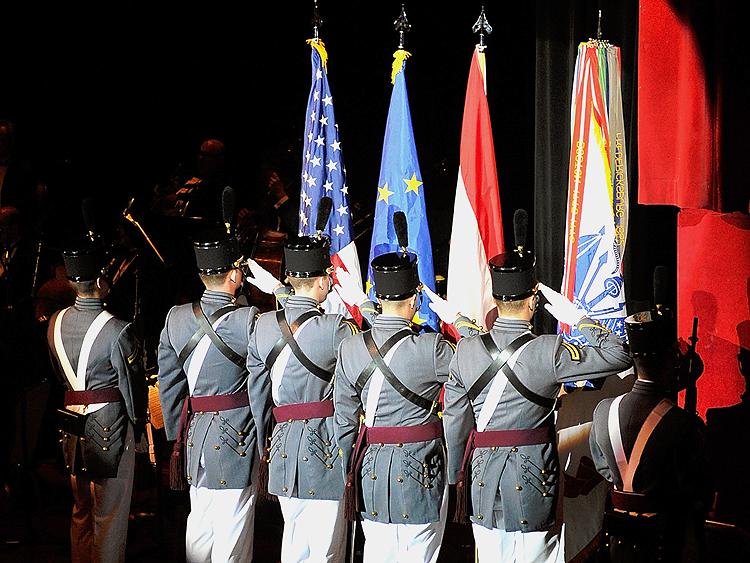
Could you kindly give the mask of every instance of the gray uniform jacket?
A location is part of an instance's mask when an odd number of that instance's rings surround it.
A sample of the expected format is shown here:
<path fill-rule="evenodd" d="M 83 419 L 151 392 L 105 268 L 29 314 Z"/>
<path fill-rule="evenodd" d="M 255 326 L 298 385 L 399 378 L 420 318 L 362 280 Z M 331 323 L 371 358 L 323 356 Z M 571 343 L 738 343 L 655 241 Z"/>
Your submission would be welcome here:
<path fill-rule="evenodd" d="M 435 439 L 429 441 L 396 445 L 373 444 L 366 448 L 360 473 L 361 487 L 365 511 L 362 515 L 366 519 L 384 523 L 424 524 L 438 521 L 445 485 L 445 466 L 443 440 Z M 348 338 L 341 343 L 335 381 L 335 429 L 337 442 L 342 449 L 345 469 L 349 466 L 353 446 L 356 439 L 361 415 L 365 409 L 373 378 L 365 385 L 361 397 L 355 387 L 356 380 L 371 360 L 362 336 L 358 334 Z M 443 383 L 447 380 L 450 361 L 453 355 L 453 346 L 438 333 L 411 335 L 396 349 L 389 366 L 397 378 L 411 391 L 429 400 L 437 400 Z M 438 420 L 436 412 L 428 412 L 402 397 L 388 382 L 384 380 L 374 421 L 374 427 L 412 426 L 432 423 Z M 381 315 L 373 321 L 372 336 L 379 348 L 387 339 L 399 330 L 409 326 L 409 322 L 403 319 Z"/>
<path fill-rule="evenodd" d="M 633 491 L 651 496 L 661 505 L 671 507 L 678 513 L 693 509 L 699 505 L 706 509 L 710 494 L 704 425 L 699 418 L 673 406 L 657 425 L 646 444 L 633 480 Z M 619 409 L 620 430 L 625 454 L 630 456 L 640 429 L 650 412 L 667 395 L 662 386 L 655 382 L 636 380 L 632 390 L 622 398 Z M 621 490 L 622 483 L 609 435 L 608 415 L 612 399 L 605 399 L 598 404 L 593 414 L 593 425 L 589 436 L 592 458 L 599 473 Z"/>
<path fill-rule="evenodd" d="M 559 467 L 555 442 L 545 444 L 510 447 L 477 448 L 474 452 L 470 469 L 472 521 L 485 527 L 527 532 L 547 529 L 554 523 L 555 507 L 558 490 Z M 532 391 L 545 398 L 557 397 L 562 382 L 604 377 L 618 373 L 631 364 L 621 338 L 584 317 L 577 325 L 591 346 L 579 347 L 562 342 L 562 336 L 546 335 L 537 337 L 519 352 L 513 371 L 521 382 Z M 448 449 L 450 482 L 455 483 L 463 458 L 468 437 L 483 406 L 491 386 L 491 381 L 472 403 L 466 393 L 492 361 L 479 337 L 461 339 L 450 367 L 451 377 L 445 387 L 445 404 L 443 419 Z M 554 423 L 550 410 L 529 401 L 508 383 L 485 430 L 531 429 Z M 501 351 L 521 334 L 531 328 L 525 321 L 498 318 L 489 333 Z"/>
<path fill-rule="evenodd" d="M 129 424 L 145 420 L 146 404 L 146 383 L 141 358 L 141 348 L 130 323 L 112 317 L 104 326 L 92 345 L 85 377 L 85 390 L 92 390 L 117 387 L 123 398 L 122 402 L 112 402 L 88 414 L 83 437 L 62 433 L 62 445 L 66 468 L 73 474 L 86 476 L 90 478 L 113 478 L 117 476 L 117 470 L 124 446 Z M 63 347 L 72 367 L 76 371 L 85 334 L 94 320 L 103 310 L 102 300 L 95 298 L 78 298 L 73 306 L 62 316 L 61 333 Z M 48 331 L 48 343 L 53 365 L 67 389 L 73 390 L 64 373 L 54 345 L 54 328 L 59 311 L 50 320 Z"/>
<path fill-rule="evenodd" d="M 295 335 L 299 347 L 308 359 L 331 374 L 331 381 L 327 382 L 308 371 L 292 353 L 284 365 L 285 356 L 280 356 L 274 365 L 277 370 L 284 370 L 272 380 L 265 362 L 281 335 L 275 312 L 267 312 L 259 317 L 249 345 L 248 362 L 250 395 L 252 400 L 262 400 L 264 389 L 273 388 L 272 398 L 276 406 L 333 400 L 333 375 L 338 347 L 343 339 L 357 332 L 357 327 L 337 314 L 326 314 L 310 319 Z M 333 417 L 304 420 L 281 420 L 276 423 L 270 440 L 268 489 L 271 494 L 288 497 L 309 499 L 338 500 L 342 498 L 343 488 L 341 456 L 333 434 Z M 314 299 L 300 296 L 290 296 L 284 305 L 285 318 L 290 325 L 303 314 L 311 310 L 318 310 L 318 304 Z M 260 410 L 263 406 L 253 404 L 253 411 Z M 265 433 L 259 428 L 259 440 Z"/>
<path fill-rule="evenodd" d="M 226 358 L 214 344 L 210 344 L 197 378 L 193 392 L 189 392 L 187 372 L 199 346 L 190 354 L 183 369 L 178 358 L 180 352 L 199 327 L 190 303 L 174 307 L 169 311 L 158 348 L 159 382 L 159 394 L 163 412 L 167 440 L 176 440 L 183 403 L 188 396 L 212 396 L 248 392 L 248 381 L 246 367 L 239 367 Z M 206 476 L 204 486 L 211 489 L 239 489 L 250 485 L 254 460 L 261 447 L 257 442 L 256 425 L 263 424 L 254 417 L 248 406 L 216 412 L 196 412 L 191 414 L 185 442 L 187 482 L 191 484 L 195 481 L 199 464 L 203 457 Z M 246 358 L 248 343 L 254 328 L 257 311 L 256 307 L 241 307 L 232 312 L 216 327 L 216 333 L 236 353 Z M 204 313 L 208 316 L 219 309 L 232 303 L 232 296 L 222 292 L 206 290 L 200 301 Z"/>

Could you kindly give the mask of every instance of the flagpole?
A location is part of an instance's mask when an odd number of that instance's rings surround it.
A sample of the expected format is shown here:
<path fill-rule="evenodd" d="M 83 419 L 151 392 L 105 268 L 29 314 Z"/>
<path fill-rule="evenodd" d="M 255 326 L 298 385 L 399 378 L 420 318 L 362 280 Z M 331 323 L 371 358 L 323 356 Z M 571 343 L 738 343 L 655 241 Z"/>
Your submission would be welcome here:
<path fill-rule="evenodd" d="M 411 30 L 411 25 L 408 21 L 407 16 L 405 10 L 405 3 L 401 3 L 401 11 L 399 16 L 394 22 L 394 28 L 399 34 L 399 41 L 398 50 L 403 50 L 405 42 L 405 34 Z"/>
<path fill-rule="evenodd" d="M 480 14 L 477 20 L 472 27 L 473 33 L 479 33 L 479 43 L 478 45 L 481 51 L 485 48 L 484 38 L 484 34 L 491 34 L 493 30 L 486 17 L 484 4 L 482 5 Z"/>
<path fill-rule="evenodd" d="M 313 34 L 313 39 L 317 41 L 319 38 L 319 29 L 323 24 L 323 20 L 320 15 L 319 5 L 318 0 L 313 0 L 313 14 L 312 18 Z"/>

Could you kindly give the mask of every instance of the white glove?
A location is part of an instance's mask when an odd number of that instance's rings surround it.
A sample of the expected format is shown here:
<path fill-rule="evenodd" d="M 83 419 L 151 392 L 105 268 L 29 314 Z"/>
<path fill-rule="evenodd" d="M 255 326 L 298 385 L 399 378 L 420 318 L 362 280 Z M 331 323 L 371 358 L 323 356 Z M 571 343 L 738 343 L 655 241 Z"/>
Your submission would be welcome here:
<path fill-rule="evenodd" d="M 540 283 L 538 287 L 548 302 L 544 307 L 548 312 L 559 321 L 570 326 L 574 326 L 587 314 L 586 311 L 577 307 L 566 297 L 545 285 Z"/>
<path fill-rule="evenodd" d="M 350 305 L 359 306 L 370 299 L 364 291 L 363 291 L 355 278 L 347 271 L 339 267 L 335 270 L 337 283 L 334 288 L 344 302 Z"/>
<path fill-rule="evenodd" d="M 423 292 L 426 293 L 430 300 L 429 306 L 438 316 L 442 321 L 449 324 L 453 324 L 461 313 L 446 300 L 440 297 L 426 286 L 423 286 Z"/>
<path fill-rule="evenodd" d="M 272 294 L 274 290 L 282 286 L 282 283 L 269 272 L 252 259 L 248 259 L 247 262 L 253 277 L 249 276 L 245 279 L 250 283 L 255 286 L 261 291 L 268 294 Z"/>

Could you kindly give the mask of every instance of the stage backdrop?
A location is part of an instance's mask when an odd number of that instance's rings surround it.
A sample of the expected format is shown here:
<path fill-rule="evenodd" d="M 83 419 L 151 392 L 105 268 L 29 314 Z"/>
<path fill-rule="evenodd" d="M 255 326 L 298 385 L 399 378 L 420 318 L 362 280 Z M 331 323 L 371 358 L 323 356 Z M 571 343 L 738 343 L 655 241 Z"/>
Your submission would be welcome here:
<path fill-rule="evenodd" d="M 702 210 L 682 210 L 678 219 L 678 334 L 685 338 L 690 335 L 694 315 L 699 318 L 697 350 L 705 363 L 705 370 L 698 382 L 698 413 L 705 417 L 706 409 L 737 404 L 746 387 L 738 365 L 739 346 L 750 350 L 750 335 L 748 329 L 750 314 L 750 216 L 738 213 L 723 214 Z"/>

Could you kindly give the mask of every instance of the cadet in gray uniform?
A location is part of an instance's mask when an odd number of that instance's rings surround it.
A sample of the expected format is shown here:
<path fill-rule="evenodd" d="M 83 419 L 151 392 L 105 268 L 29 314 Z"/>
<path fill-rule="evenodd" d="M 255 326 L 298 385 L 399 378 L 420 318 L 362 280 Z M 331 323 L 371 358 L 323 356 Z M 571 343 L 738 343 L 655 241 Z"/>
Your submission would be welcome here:
<path fill-rule="evenodd" d="M 66 388 L 64 408 L 59 410 L 63 451 L 66 467 L 70 472 L 74 503 L 71 521 L 71 549 L 73 562 L 124 562 L 130 504 L 134 472 L 134 426 L 139 427 L 145 422 L 146 404 L 146 383 L 142 364 L 141 349 L 131 324 L 114 317 L 104 309 L 103 302 L 110 290 L 101 272 L 106 260 L 102 244 L 88 242 L 62 252 L 67 276 L 77 295 L 75 304 L 54 314 L 49 323 L 48 340 L 52 361 Z"/>
<path fill-rule="evenodd" d="M 365 537 L 364 562 L 410 561 L 433 562 L 437 560 L 446 520 L 447 504 L 444 449 L 437 402 L 443 382 L 447 379 L 449 362 L 453 354 L 453 346 L 438 333 L 418 334 L 413 331 L 410 321 L 417 310 L 420 284 L 417 271 L 417 257 L 401 243 L 402 251 L 380 255 L 372 261 L 376 294 L 382 303 L 382 314 L 375 319 L 371 330 L 347 338 L 340 346 L 335 378 L 335 433 L 348 470 L 345 496 L 350 517 L 359 511 Z M 360 417 L 363 413 L 365 422 L 360 428 Z"/>
<path fill-rule="evenodd" d="M 255 307 L 236 307 L 235 297 L 243 282 L 243 275 L 238 266 L 239 253 L 237 241 L 221 233 L 194 244 L 198 272 L 206 288 L 199 302 L 174 307 L 169 311 L 160 339 L 158 352 L 160 401 L 162 406 L 167 440 L 176 440 L 169 473 L 173 488 L 184 487 L 185 479 L 189 485 L 191 508 L 187 523 L 186 552 L 188 561 L 229 561 L 246 562 L 252 560 L 254 518 L 257 493 L 256 474 L 262 446 L 257 437 L 257 427 L 263 428 L 270 418 L 270 406 L 251 413 L 246 363 L 248 343 L 253 333 L 257 311 Z M 254 389 L 258 403 L 270 402 L 270 386 Z"/>
<path fill-rule="evenodd" d="M 250 342 L 248 356 L 249 383 L 252 408 L 256 411 L 255 400 L 263 401 L 263 393 L 270 385 L 274 406 L 273 412 L 276 422 L 266 455 L 269 465 L 268 492 L 278 497 L 284 520 L 281 559 L 283 563 L 310 561 L 343 562 L 346 548 L 346 527 L 341 500 L 344 488 L 342 457 L 334 436 L 333 376 L 339 343 L 346 337 L 358 333 L 358 327 L 338 314 L 323 314 L 319 307 L 331 289 L 330 243 L 325 236 L 295 238 L 286 244 L 284 251 L 286 274 L 294 292 L 283 302 L 284 308 L 260 315 Z M 259 266 L 253 263 L 251 268 L 256 277 L 247 279 L 258 285 Z M 267 291 L 274 287 L 263 287 L 262 283 L 258 286 Z"/>
<path fill-rule="evenodd" d="M 498 255 L 490 260 L 493 293 L 499 316 L 488 334 L 460 340 L 450 368 L 450 378 L 445 387 L 445 406 L 443 418 L 448 449 L 449 481 L 457 484 L 457 521 L 463 521 L 468 508 L 480 561 L 553 561 L 558 557 L 559 544 L 558 533 L 554 528 L 559 479 L 559 470 L 554 429 L 554 404 L 562 382 L 604 377 L 625 370 L 631 364 L 622 340 L 588 318 L 564 297 L 543 285 L 539 286 L 549 302 L 547 309 L 560 321 L 577 326 L 589 341 L 590 346 L 580 347 L 563 342 L 561 335 L 533 336 L 531 323 L 538 299 L 533 255 L 519 245 L 516 250 Z"/>
<path fill-rule="evenodd" d="M 641 312 L 626 318 L 625 325 L 637 376 L 633 389 L 627 394 L 600 402 L 594 411 L 593 424 L 589 439 L 593 459 L 598 471 L 613 484 L 611 496 L 613 508 L 605 514 L 605 528 L 609 536 L 610 557 L 612 561 L 702 561 L 703 524 L 711 499 L 711 488 L 703 423 L 698 417 L 679 408 L 667 397 L 675 379 L 677 360 L 673 323 L 668 312 L 654 310 Z"/>

